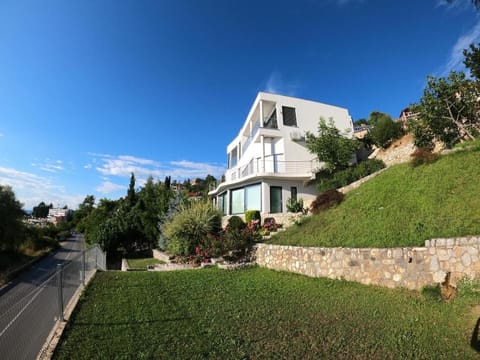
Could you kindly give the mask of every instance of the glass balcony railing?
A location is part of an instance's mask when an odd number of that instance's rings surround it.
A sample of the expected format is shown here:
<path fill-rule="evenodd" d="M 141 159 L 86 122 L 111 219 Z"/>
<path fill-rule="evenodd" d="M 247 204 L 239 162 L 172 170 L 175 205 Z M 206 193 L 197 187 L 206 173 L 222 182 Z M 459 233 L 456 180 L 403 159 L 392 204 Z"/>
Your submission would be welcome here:
<path fill-rule="evenodd" d="M 278 160 L 274 158 L 265 159 L 263 162 L 260 158 L 253 159 L 246 165 L 242 167 L 238 167 L 227 170 L 224 176 L 224 181 L 216 183 L 214 189 L 210 189 L 211 191 L 217 188 L 222 183 L 233 182 L 240 179 L 252 176 L 259 176 L 267 174 L 289 175 L 296 176 L 312 176 L 317 172 L 320 167 L 318 160 L 302 161 L 284 161 Z"/>
<path fill-rule="evenodd" d="M 260 122 L 258 119 L 254 124 L 252 128 L 252 130 L 250 134 L 243 144 L 242 145 L 242 157 L 247 150 L 251 142 L 255 136 L 257 132 L 260 127 Z"/>

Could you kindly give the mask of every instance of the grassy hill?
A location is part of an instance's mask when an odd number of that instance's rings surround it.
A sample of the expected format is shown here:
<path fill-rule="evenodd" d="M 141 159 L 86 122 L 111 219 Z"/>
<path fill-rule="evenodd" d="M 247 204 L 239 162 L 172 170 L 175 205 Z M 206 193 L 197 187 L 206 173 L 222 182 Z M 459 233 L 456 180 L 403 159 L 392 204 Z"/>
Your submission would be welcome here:
<path fill-rule="evenodd" d="M 267 242 L 276 244 L 329 247 L 376 247 L 423 246 L 425 239 L 461 236 L 480 234 L 480 150 L 465 150 L 448 155 L 444 155 L 435 163 L 414 168 L 409 164 L 396 165 L 346 195 L 344 202 L 338 206 L 322 213 L 308 218 L 300 225 L 294 225 L 284 232 L 274 236 Z"/>

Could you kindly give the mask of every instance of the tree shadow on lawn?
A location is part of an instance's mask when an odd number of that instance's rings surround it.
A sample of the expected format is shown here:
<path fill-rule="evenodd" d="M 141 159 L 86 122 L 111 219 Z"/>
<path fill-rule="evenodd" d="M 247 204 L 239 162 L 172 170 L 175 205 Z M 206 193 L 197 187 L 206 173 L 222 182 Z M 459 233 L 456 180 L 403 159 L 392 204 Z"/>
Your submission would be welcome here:
<path fill-rule="evenodd" d="M 473 331 L 470 344 L 472 348 L 478 352 L 480 352 L 480 342 L 479 335 L 480 321 L 480 317 L 477 321 Z"/>

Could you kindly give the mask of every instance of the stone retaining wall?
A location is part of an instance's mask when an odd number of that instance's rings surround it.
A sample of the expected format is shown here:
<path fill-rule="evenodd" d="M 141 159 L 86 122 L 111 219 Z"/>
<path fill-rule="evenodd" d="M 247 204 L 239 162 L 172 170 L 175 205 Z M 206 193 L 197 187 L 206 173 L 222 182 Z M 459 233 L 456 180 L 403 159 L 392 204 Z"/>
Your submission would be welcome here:
<path fill-rule="evenodd" d="M 391 288 L 402 287 L 410 289 L 420 289 L 426 285 L 434 285 L 443 281 L 447 272 L 452 272 L 452 284 L 464 277 L 475 279 L 480 277 L 480 236 L 473 237 L 427 240 L 424 247 L 384 248 L 325 248 L 286 246 L 265 244 L 257 244 L 255 251 L 256 263 L 260 266 L 272 269 L 293 272 L 314 277 L 325 277 L 359 282 L 365 284 L 373 284 Z"/>
<path fill-rule="evenodd" d="M 166 262 L 164 263 L 169 263 L 170 258 L 169 257 L 167 254 L 157 249 L 153 249 L 152 252 L 153 258 L 154 258 L 161 261 Z"/>

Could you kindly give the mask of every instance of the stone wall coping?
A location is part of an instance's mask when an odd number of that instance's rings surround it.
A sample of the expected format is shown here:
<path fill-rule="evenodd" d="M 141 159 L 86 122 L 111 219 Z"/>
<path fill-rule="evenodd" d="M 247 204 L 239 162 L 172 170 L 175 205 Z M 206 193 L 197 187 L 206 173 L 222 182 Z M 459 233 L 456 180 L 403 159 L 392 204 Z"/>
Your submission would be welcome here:
<path fill-rule="evenodd" d="M 356 251 L 378 251 L 389 250 L 416 251 L 426 251 L 430 248 L 437 248 L 441 247 L 450 248 L 461 246 L 480 246 L 480 236 L 470 236 L 466 237 L 446 238 L 438 238 L 425 241 L 425 246 L 423 247 L 414 246 L 408 247 L 375 248 L 342 247 L 322 247 L 308 246 L 286 245 L 259 243 L 254 246 L 259 247 L 276 248 L 293 250 L 298 249 L 305 249 L 329 251 L 333 251 L 334 249 Z"/>

